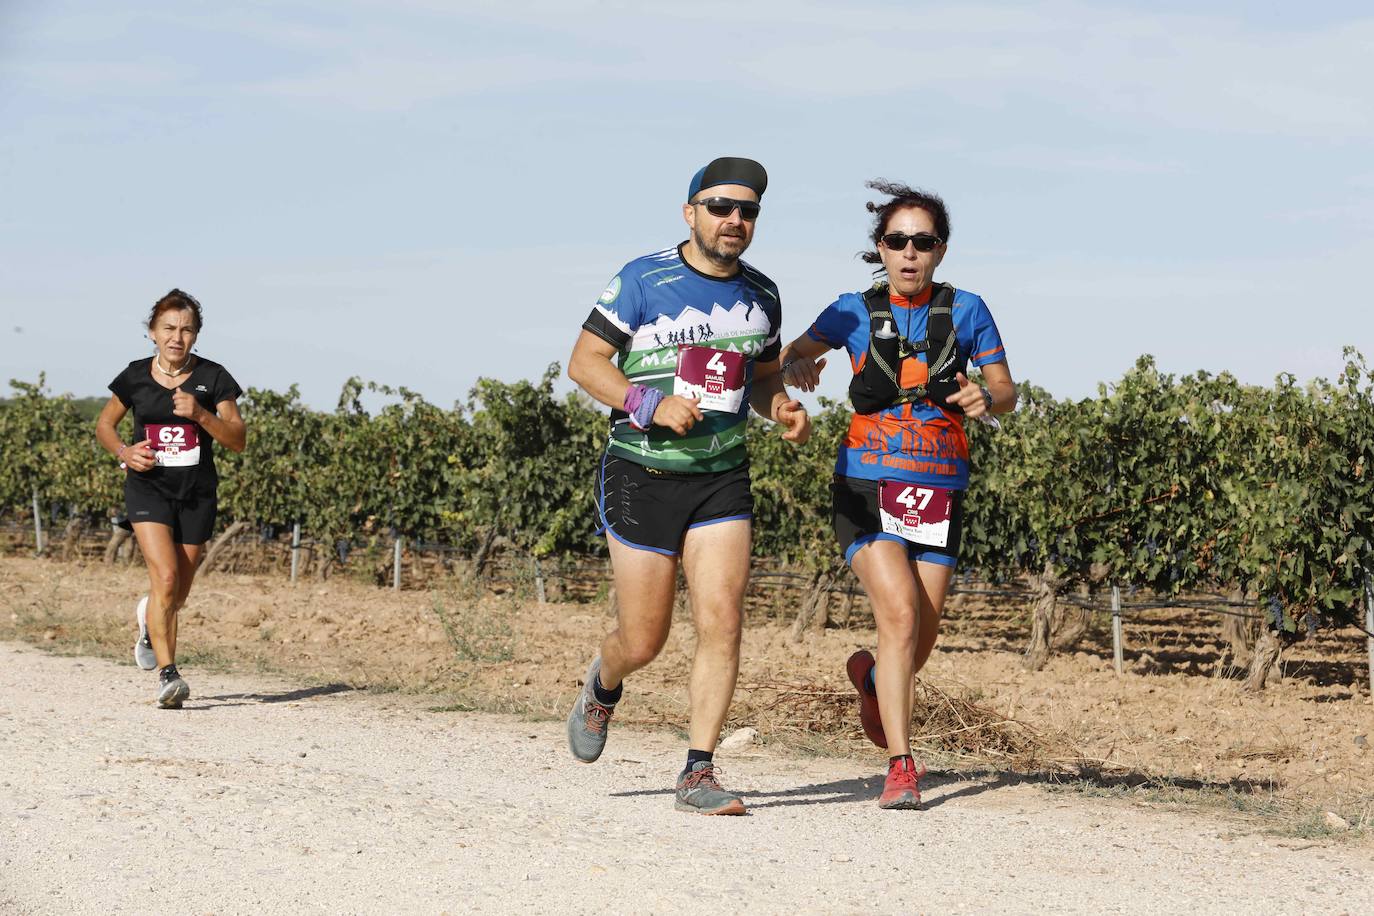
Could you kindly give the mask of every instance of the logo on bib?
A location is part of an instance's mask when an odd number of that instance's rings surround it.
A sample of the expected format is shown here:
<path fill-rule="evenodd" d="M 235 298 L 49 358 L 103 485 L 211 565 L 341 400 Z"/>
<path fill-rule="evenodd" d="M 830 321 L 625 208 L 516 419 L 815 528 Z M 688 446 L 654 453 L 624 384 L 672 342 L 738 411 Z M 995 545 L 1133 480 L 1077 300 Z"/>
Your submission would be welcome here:
<path fill-rule="evenodd" d="M 674 395 L 697 398 L 701 409 L 737 413 L 742 405 L 745 385 L 745 357 L 737 352 L 697 346 L 682 346 L 678 352 L 678 361 L 674 381 Z"/>

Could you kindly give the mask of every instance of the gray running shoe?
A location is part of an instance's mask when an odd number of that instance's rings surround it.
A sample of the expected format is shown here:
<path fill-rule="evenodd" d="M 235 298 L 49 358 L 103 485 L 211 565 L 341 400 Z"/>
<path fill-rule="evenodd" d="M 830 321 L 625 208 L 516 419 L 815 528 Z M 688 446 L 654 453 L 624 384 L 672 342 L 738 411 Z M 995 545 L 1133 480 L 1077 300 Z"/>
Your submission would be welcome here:
<path fill-rule="evenodd" d="M 745 805 L 740 797 L 724 789 L 716 778 L 720 771 L 709 761 L 696 761 L 690 771 L 684 772 L 678 781 L 675 800 L 675 809 L 709 815 L 744 815 Z"/>
<path fill-rule="evenodd" d="M 586 675 L 583 687 L 568 717 L 567 730 L 569 747 L 574 757 L 580 761 L 590 763 L 598 759 L 604 748 L 607 738 L 608 725 L 614 711 L 614 705 L 605 705 L 596 701 L 593 686 L 599 673 L 601 660 L 599 656 L 592 661 Z"/>
<path fill-rule="evenodd" d="M 175 665 L 169 665 L 160 672 L 160 686 L 157 701 L 158 706 L 165 709 L 180 709 L 184 701 L 190 697 L 189 685 L 180 677 Z"/>
<path fill-rule="evenodd" d="M 148 596 L 144 596 L 140 601 L 137 608 L 137 618 L 139 629 L 139 636 L 134 647 L 134 659 L 139 668 L 146 670 L 153 670 L 156 666 L 156 657 L 150 641 L 147 626 L 147 610 Z"/>

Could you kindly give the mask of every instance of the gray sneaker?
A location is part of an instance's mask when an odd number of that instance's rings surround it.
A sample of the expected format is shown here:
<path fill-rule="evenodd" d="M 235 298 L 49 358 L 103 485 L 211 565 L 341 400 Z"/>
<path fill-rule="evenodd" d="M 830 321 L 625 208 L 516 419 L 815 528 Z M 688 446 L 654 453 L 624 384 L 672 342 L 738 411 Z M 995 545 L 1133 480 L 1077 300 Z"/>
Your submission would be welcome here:
<path fill-rule="evenodd" d="M 614 705 L 605 705 L 596 701 L 593 686 L 600 670 L 600 660 L 599 656 L 592 661 L 586 675 L 583 687 L 569 715 L 567 724 L 568 744 L 573 756 L 580 761 L 589 763 L 597 760 L 605 747 L 609 722 L 614 710 Z"/>
<path fill-rule="evenodd" d="M 190 695 L 189 685 L 180 677 L 175 665 L 169 665 L 160 672 L 160 686 L 157 701 L 158 706 L 165 709 L 180 709 L 183 703 Z"/>
<path fill-rule="evenodd" d="M 147 626 L 147 610 L 148 596 L 144 596 L 140 601 L 137 608 L 137 618 L 139 629 L 139 636 L 134 647 L 134 658 L 138 667 L 145 670 L 153 670 L 156 666 L 156 657 L 149 638 Z"/>
<path fill-rule="evenodd" d="M 743 800 L 738 796 L 724 789 L 716 778 L 720 771 L 709 761 L 696 761 L 690 770 L 683 773 L 678 781 L 675 799 L 675 810 L 711 815 L 742 815 L 746 812 Z"/>

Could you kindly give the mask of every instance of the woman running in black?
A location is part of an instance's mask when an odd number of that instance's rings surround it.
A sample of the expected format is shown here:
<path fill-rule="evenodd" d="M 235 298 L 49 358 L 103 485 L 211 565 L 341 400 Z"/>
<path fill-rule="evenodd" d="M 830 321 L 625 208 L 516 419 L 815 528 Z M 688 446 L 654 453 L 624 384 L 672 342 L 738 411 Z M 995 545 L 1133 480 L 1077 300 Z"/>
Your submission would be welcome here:
<path fill-rule="evenodd" d="M 97 421 L 97 439 L 127 470 L 125 485 L 126 514 L 144 556 L 150 579 L 150 592 L 138 605 L 139 639 L 135 646 L 135 660 L 143 669 L 159 668 L 158 706 L 179 709 L 191 691 L 176 669 L 177 613 L 186 601 L 202 551 L 215 526 L 218 480 L 214 462 L 213 443 L 241 452 L 246 444 L 246 430 L 236 402 L 243 391 L 223 366 L 191 353 L 202 326 L 202 309 L 197 299 L 176 288 L 155 303 L 146 325 L 157 350 L 154 356 L 132 362 L 108 385 L 113 394 Z M 133 444 L 123 443 L 116 429 L 128 410 L 134 410 Z"/>

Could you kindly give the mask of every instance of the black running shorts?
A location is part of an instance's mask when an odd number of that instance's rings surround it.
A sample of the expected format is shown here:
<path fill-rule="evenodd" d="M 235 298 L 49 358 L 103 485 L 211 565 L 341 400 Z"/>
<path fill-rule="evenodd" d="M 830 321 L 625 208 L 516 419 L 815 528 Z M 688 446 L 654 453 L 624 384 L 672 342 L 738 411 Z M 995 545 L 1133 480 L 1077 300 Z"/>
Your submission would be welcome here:
<path fill-rule="evenodd" d="M 910 542 L 894 534 L 884 533 L 878 507 L 879 481 L 835 475 L 831 485 L 833 526 L 840 547 L 844 552 L 846 562 L 851 564 L 855 553 L 863 546 L 875 540 L 890 540 L 906 544 L 909 559 L 952 567 L 956 565 L 961 540 L 963 515 L 963 491 L 954 490 L 949 532 L 946 546 L 938 547 Z"/>
<path fill-rule="evenodd" d="M 621 543 L 634 548 L 672 556 L 679 555 L 686 532 L 690 529 L 727 521 L 752 518 L 753 506 L 748 462 L 726 471 L 691 474 L 650 468 L 614 455 L 608 451 L 603 457 L 598 482 L 598 510 L 601 529 Z"/>
<path fill-rule="evenodd" d="M 160 523 L 171 527 L 174 544 L 197 545 L 206 543 L 213 533 L 217 512 L 217 500 L 213 497 L 192 497 L 185 499 L 169 498 L 130 474 L 125 480 L 125 500 L 128 525 L 144 522 Z"/>

